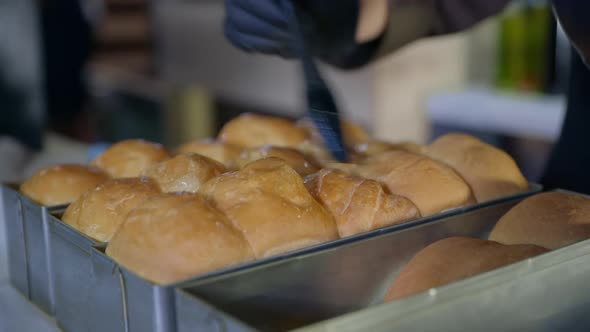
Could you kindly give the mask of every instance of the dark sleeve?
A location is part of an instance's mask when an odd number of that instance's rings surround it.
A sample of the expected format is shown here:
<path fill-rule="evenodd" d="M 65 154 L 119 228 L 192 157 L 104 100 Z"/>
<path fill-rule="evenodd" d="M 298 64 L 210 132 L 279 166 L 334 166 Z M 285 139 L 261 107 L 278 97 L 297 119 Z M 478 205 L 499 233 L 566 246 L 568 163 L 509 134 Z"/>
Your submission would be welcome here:
<path fill-rule="evenodd" d="M 586 144 L 589 140 L 590 134 L 588 127 L 590 123 L 590 98 L 588 92 L 590 88 L 590 70 L 585 66 L 577 52 L 572 51 L 572 59 L 571 72 L 567 97 L 567 109 L 560 137 L 554 148 L 546 168 L 542 183 L 546 189 L 560 188 L 590 194 L 590 178 L 588 170 L 590 169 L 590 150 Z"/>
<path fill-rule="evenodd" d="M 420 38 L 457 32 L 464 30 L 487 18 L 500 12 L 511 0 L 390 0 L 390 22 L 383 37 L 376 57 L 387 54 Z"/>

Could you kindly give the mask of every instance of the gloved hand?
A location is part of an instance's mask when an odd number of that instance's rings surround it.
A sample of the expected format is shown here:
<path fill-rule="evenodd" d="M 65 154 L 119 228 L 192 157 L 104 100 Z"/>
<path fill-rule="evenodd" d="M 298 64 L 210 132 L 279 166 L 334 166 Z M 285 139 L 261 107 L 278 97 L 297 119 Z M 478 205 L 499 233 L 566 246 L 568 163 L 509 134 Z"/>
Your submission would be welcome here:
<path fill-rule="evenodd" d="M 301 24 L 308 48 L 312 55 L 317 57 L 326 62 L 339 67 L 348 68 L 360 66 L 367 62 L 377 47 L 379 38 L 363 44 L 359 44 L 355 41 L 355 37 L 359 15 L 359 0 L 290 0 L 299 8 Z M 294 57 L 293 39 L 288 21 L 289 14 L 282 4 L 282 0 L 226 0 L 225 36 L 236 46 L 244 51 L 279 55 L 286 58 Z"/>
<path fill-rule="evenodd" d="M 573 45 L 580 55 L 586 65 L 590 67 L 590 21 L 587 19 L 590 14 L 590 2 L 586 1 L 572 0 L 553 0 L 554 12 L 566 34 L 570 39 Z"/>

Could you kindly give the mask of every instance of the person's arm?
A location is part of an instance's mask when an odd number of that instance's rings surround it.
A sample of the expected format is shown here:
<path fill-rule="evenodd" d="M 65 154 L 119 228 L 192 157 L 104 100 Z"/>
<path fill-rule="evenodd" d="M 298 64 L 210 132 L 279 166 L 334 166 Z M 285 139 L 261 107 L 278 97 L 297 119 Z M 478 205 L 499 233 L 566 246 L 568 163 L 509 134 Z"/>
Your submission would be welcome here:
<path fill-rule="evenodd" d="M 457 32 L 471 27 L 482 20 L 498 13 L 508 4 L 510 0 L 381 0 L 361 0 L 361 5 L 356 38 L 358 43 L 362 43 L 380 36 L 381 40 L 377 51 L 373 54 L 372 59 L 392 52 L 418 39 L 426 37 Z"/>
<path fill-rule="evenodd" d="M 391 52 L 419 38 L 459 31 L 470 27 L 479 21 L 500 11 L 511 0 L 292 0 L 301 9 L 299 14 L 305 39 L 311 53 L 325 62 L 341 68 L 355 68 L 366 64 L 380 55 Z M 288 9 L 282 5 L 284 0 L 226 0 L 225 35 L 237 47 L 248 52 L 280 55 L 286 58 L 293 57 L 293 38 L 288 22 Z"/>

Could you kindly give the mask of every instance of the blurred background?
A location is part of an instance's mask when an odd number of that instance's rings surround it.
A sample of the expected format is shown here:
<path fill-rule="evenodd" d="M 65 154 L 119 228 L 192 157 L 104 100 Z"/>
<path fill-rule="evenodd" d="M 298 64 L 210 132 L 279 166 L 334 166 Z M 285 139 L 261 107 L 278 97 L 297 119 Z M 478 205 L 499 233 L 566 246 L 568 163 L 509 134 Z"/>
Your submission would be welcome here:
<path fill-rule="evenodd" d="M 44 164 L 59 162 L 85 162 L 92 154 L 92 147 L 127 138 L 145 138 L 173 146 L 188 140 L 213 136 L 228 119 L 243 112 L 258 112 L 298 118 L 304 111 L 300 77 L 295 64 L 281 59 L 243 53 L 235 49 L 224 39 L 222 28 L 224 9 L 222 0 L 0 0 L 0 127 L 5 131 L 33 132 L 40 127 L 46 134 L 42 137 L 30 137 L 32 144 L 42 150 L 23 157 L 26 161 L 25 176 Z M 419 41 L 364 69 L 347 72 L 324 68 L 342 107 L 348 117 L 364 126 L 376 137 L 392 141 L 409 140 L 424 143 L 445 132 L 456 130 L 469 132 L 506 150 L 513 155 L 529 179 L 537 181 L 553 143 L 558 137 L 565 108 L 564 92 L 568 74 L 569 46 L 552 16 L 548 1 L 517 0 L 501 14 L 464 33 Z M 32 128 L 17 128 L 10 122 L 20 116 L 36 118 Z"/>

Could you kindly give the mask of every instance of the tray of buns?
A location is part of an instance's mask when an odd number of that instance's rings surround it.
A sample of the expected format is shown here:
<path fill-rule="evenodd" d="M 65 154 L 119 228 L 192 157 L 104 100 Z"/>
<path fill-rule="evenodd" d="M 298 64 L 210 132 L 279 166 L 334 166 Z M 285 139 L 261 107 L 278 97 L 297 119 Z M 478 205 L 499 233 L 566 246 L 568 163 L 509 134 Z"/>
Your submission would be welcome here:
<path fill-rule="evenodd" d="M 266 271 L 280 280 L 264 279 L 271 288 L 297 275 L 301 263 L 306 271 L 346 271 L 345 266 L 360 267 L 364 256 L 373 249 L 376 256 L 393 255 L 400 263 L 408 259 L 410 254 L 444 235 L 465 235 L 482 237 L 490 222 L 516 201 L 540 191 L 540 186 L 528 183 L 511 157 L 504 152 L 468 135 L 448 134 L 427 145 L 382 142 L 372 138 L 358 126 L 344 121 L 342 127 L 350 158 L 349 163 L 337 163 L 328 154 L 315 129 L 307 120 L 296 122 L 274 117 L 245 114 L 227 123 L 215 139 L 188 142 L 172 150 L 155 143 L 142 140 L 127 140 L 113 144 L 88 165 L 58 165 L 41 170 L 17 187 L 2 186 L 3 215 L 10 235 L 9 254 L 13 285 L 55 318 L 64 331 L 174 331 L 178 329 L 178 305 L 177 288 L 200 294 L 199 285 L 210 284 L 212 293 L 217 283 L 241 275 Z M 381 290 L 359 290 L 355 293 L 364 299 L 355 304 L 350 296 L 328 314 L 340 314 L 374 302 Z M 384 274 L 391 278 L 390 266 L 380 266 L 380 260 L 372 260 L 359 282 L 364 285 L 374 282 L 381 285 Z M 313 305 L 297 319 L 306 323 L 329 317 L 321 310 L 309 320 Z M 313 290 L 331 293 L 330 281 L 317 275 Z M 273 295 L 261 295 L 262 285 L 253 281 L 246 289 L 261 296 L 261 305 Z M 349 272 L 339 276 L 343 281 L 358 282 L 359 275 Z M 233 285 L 231 297 L 219 296 L 222 301 L 242 297 Z M 46 295 L 38 296 L 35 289 L 45 283 Z M 282 266 L 291 266 L 292 270 L 279 272 Z M 387 245 L 390 235 L 398 240 Z M 325 261 L 316 257 L 334 257 Z"/>
<path fill-rule="evenodd" d="M 458 282 L 431 290 L 401 301 L 387 303 L 305 327 L 297 330 L 303 332 L 338 331 L 459 331 L 536 331 L 540 332 L 569 331 L 590 331 L 590 317 L 587 312 L 590 305 L 590 288 L 587 281 L 590 274 L 590 241 L 584 241 L 533 258 Z"/>
<path fill-rule="evenodd" d="M 190 331 L 193 325 L 222 327 L 233 326 L 235 331 L 261 330 L 266 331 L 299 329 L 303 331 L 383 331 L 498 330 L 523 331 L 587 330 L 590 325 L 587 309 L 590 304 L 590 287 L 586 284 L 590 273 L 590 198 L 570 192 L 556 191 L 503 202 L 463 214 L 447 217 L 416 227 L 311 255 L 302 259 L 291 259 L 263 269 L 246 271 L 180 287 L 176 295 L 179 331 Z M 197 322 L 194 317 L 203 317 L 203 313 L 209 314 Z"/>

